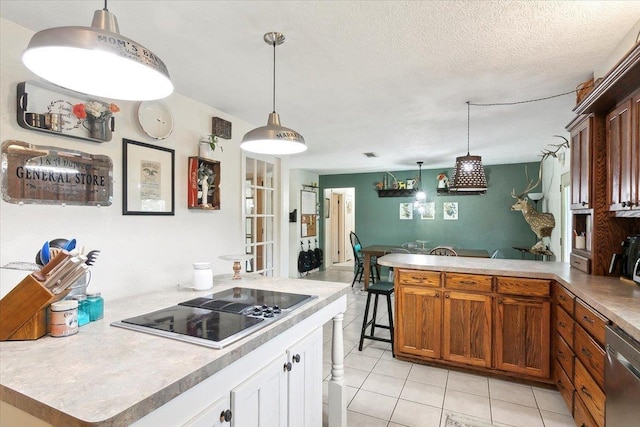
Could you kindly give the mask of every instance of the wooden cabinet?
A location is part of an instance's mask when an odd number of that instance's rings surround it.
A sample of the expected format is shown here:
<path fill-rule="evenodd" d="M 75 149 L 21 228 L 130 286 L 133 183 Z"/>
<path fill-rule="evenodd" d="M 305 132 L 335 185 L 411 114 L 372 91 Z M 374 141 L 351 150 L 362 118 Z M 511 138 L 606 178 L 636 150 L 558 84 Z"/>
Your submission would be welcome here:
<path fill-rule="evenodd" d="M 583 301 L 574 296 L 558 283 L 555 282 L 553 299 L 555 304 L 554 350 L 555 362 L 554 376 L 556 384 L 574 417 L 576 425 L 604 427 L 605 412 L 604 376 L 605 366 L 604 331 L 609 321 L 603 316 Z"/>
<path fill-rule="evenodd" d="M 396 339 L 395 351 L 412 355 L 437 359 L 441 357 L 442 304 L 441 291 L 421 286 L 406 284 L 401 281 L 396 290 L 396 308 L 395 335 Z M 399 277 L 412 277 L 414 275 L 401 273 Z"/>
<path fill-rule="evenodd" d="M 496 302 L 496 323 L 495 336 L 496 368 L 526 375 L 547 378 L 550 374 L 550 322 L 551 304 L 548 299 L 538 299 L 518 297 L 506 297 L 498 296 Z"/>
<path fill-rule="evenodd" d="M 636 186 L 637 182 L 632 185 L 633 172 L 632 168 L 634 151 L 632 141 L 632 106 L 631 99 L 628 99 L 608 114 L 606 118 L 607 174 L 607 198 L 610 211 L 629 210 L 637 204 L 637 194 L 632 194 L 632 186 Z"/>
<path fill-rule="evenodd" d="M 444 296 L 443 319 L 443 359 L 483 367 L 490 367 L 491 363 L 492 299 L 490 295 L 455 292 L 445 292 Z"/>
<path fill-rule="evenodd" d="M 568 129 L 570 133 L 571 143 L 571 202 L 570 209 L 584 209 L 590 207 L 592 182 L 591 181 L 592 177 L 591 173 L 592 167 L 592 139 L 594 123 L 594 117 L 592 113 L 590 115 L 579 117 L 576 122 L 569 125 Z"/>

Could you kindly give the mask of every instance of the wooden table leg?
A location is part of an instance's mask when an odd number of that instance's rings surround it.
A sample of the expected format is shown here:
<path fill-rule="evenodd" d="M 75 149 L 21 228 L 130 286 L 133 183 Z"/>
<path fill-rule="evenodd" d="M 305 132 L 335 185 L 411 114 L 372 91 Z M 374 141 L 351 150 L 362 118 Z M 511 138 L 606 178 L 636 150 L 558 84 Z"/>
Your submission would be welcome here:
<path fill-rule="evenodd" d="M 363 252 L 363 256 L 364 270 L 363 274 L 364 278 L 364 290 L 367 290 L 369 285 L 369 280 L 371 272 L 371 254 L 367 252 Z"/>

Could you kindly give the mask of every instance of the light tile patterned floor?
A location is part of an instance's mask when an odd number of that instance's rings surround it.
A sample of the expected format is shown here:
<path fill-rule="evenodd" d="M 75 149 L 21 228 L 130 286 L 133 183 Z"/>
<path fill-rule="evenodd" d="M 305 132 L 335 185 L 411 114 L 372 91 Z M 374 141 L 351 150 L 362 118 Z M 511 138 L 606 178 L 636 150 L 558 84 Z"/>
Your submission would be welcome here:
<path fill-rule="evenodd" d="M 455 413 L 468 417 L 474 417 L 497 426 L 526 427 L 573 427 L 574 423 L 559 392 L 553 389 L 531 386 L 485 376 L 406 362 L 392 358 L 390 344 L 365 339 L 363 351 L 357 350 L 367 294 L 359 290 L 363 285 L 356 283 L 354 291 L 348 295 L 348 308 L 344 318 L 345 382 L 347 386 L 348 414 L 348 427 L 443 427 L 448 413 Z M 326 427 L 326 396 L 330 374 L 332 321 L 324 326 L 323 374 L 324 378 L 325 422 Z M 354 273 L 343 268 L 339 268 L 310 274 L 304 278 L 313 280 L 346 282 L 351 283 Z M 386 305 L 380 299 L 378 317 L 381 323 L 386 324 L 387 318 Z"/>

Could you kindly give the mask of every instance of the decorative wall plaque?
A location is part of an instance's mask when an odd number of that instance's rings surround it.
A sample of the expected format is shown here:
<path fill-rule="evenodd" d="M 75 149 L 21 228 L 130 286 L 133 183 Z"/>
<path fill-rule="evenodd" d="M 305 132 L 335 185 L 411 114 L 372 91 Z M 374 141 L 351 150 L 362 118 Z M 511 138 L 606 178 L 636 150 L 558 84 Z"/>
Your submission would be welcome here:
<path fill-rule="evenodd" d="M 1 179 L 2 199 L 10 203 L 27 203 L 34 204 L 102 206 L 111 205 L 113 196 L 113 162 L 108 156 L 90 154 L 78 151 L 48 146 L 39 146 L 16 140 L 7 140 L 2 143 L 1 152 L 2 175 Z"/>
<path fill-rule="evenodd" d="M 226 139 L 231 139 L 232 129 L 232 123 L 223 119 L 216 117 L 212 117 L 212 134 L 221 138 Z"/>

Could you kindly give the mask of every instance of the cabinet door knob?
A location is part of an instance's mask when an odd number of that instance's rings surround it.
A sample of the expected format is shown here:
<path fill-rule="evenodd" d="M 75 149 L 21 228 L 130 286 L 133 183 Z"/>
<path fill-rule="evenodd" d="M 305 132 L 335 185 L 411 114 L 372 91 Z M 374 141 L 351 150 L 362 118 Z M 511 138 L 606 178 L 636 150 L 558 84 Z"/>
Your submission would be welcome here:
<path fill-rule="evenodd" d="M 284 364 L 284 371 L 291 371 L 292 367 L 292 366 L 291 362 L 286 362 L 288 363 Z"/>
<path fill-rule="evenodd" d="M 450 298 L 449 294 L 445 294 L 445 298 L 448 298 L 446 299 Z"/>
<path fill-rule="evenodd" d="M 583 347 L 581 350 L 581 351 L 586 357 L 590 358 L 592 357 L 592 353 L 585 348 Z"/>
<path fill-rule="evenodd" d="M 590 393 L 588 391 L 585 386 L 582 386 L 581 388 L 581 392 L 587 396 L 591 398 L 592 397 Z"/>
<path fill-rule="evenodd" d="M 582 206 L 584 206 L 588 205 L 588 202 L 587 201 L 583 201 L 581 202 Z"/>
<path fill-rule="evenodd" d="M 583 320 L 591 324 L 595 323 L 594 322 L 594 320 L 589 318 L 585 315 L 584 317 L 583 315 Z"/>
<path fill-rule="evenodd" d="M 231 410 L 227 409 L 227 410 L 221 412 L 220 417 L 220 422 L 230 422 L 232 419 L 232 414 Z"/>
<path fill-rule="evenodd" d="M 295 354 L 292 359 L 295 363 L 299 363 L 301 359 L 300 355 L 299 354 Z"/>

